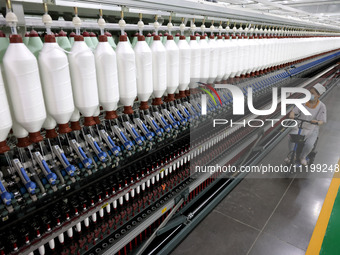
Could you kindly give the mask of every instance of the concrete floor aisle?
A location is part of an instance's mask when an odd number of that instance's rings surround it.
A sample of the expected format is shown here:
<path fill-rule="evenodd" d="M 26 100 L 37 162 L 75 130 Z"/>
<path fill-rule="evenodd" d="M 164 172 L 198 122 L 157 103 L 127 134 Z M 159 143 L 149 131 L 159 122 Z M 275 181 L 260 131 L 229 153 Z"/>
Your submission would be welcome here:
<path fill-rule="evenodd" d="M 333 173 L 329 172 L 318 175 L 294 174 L 289 178 L 284 178 L 283 174 L 269 174 L 260 177 L 251 173 L 202 221 L 172 253 L 173 255 L 208 254 L 257 255 L 303 255 L 306 251 L 331 181 Z M 323 100 L 327 107 L 327 124 L 321 128 L 315 164 L 335 164 L 339 161 L 340 149 L 340 86 L 334 88 Z M 288 151 L 287 136 L 262 161 L 261 164 L 281 165 Z"/>

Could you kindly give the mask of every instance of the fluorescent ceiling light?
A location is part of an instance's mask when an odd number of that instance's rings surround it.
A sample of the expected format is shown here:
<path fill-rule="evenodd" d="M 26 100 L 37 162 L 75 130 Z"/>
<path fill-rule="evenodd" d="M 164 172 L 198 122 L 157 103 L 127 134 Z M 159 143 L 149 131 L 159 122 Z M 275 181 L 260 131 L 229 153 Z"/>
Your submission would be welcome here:
<path fill-rule="evenodd" d="M 90 9 L 95 9 L 100 10 L 98 9 L 113 11 L 121 11 L 121 7 L 114 5 L 103 4 L 95 3 L 81 3 L 73 1 L 57 0 L 56 1 L 55 5 L 73 7 L 85 8 Z"/>

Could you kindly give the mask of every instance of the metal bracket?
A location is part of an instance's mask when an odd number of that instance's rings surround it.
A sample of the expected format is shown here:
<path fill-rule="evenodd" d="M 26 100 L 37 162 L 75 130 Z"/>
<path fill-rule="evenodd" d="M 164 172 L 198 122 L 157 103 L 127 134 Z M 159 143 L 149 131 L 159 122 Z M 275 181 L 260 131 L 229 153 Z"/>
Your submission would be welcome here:
<path fill-rule="evenodd" d="M 129 8 L 128 7 L 124 5 L 124 7 L 122 4 L 121 9 L 121 11 L 125 12 L 129 12 Z"/>
<path fill-rule="evenodd" d="M 189 188 L 185 188 L 187 189 L 183 190 L 183 192 L 174 199 L 176 205 L 177 204 L 178 204 L 181 199 L 183 198 L 184 201 L 186 201 L 188 197 L 190 192 L 189 193 Z"/>
<path fill-rule="evenodd" d="M 169 214 L 160 225 L 156 230 L 137 252 L 136 255 L 142 255 L 143 253 L 146 249 L 151 243 L 155 238 L 157 236 L 157 232 L 164 227 L 171 218 L 177 211 L 183 203 L 185 200 L 182 198 L 181 198 L 174 208 L 173 208 Z"/>
<path fill-rule="evenodd" d="M 43 0 L 43 4 L 44 3 L 51 5 L 56 5 L 56 0 Z"/>
<path fill-rule="evenodd" d="M 172 220 L 162 228 L 161 228 L 157 231 L 156 232 L 156 236 L 157 236 L 161 235 L 169 230 L 174 228 L 181 224 L 186 222 L 188 218 L 182 215 L 177 217 Z M 174 199 L 176 205 L 180 203 L 181 200 L 185 201 L 187 200 L 190 193 L 189 191 L 189 187 L 188 187 L 178 196 Z"/>
<path fill-rule="evenodd" d="M 187 217 L 183 215 L 182 215 L 180 216 L 179 216 L 170 221 L 169 222 L 169 223 L 162 228 L 157 231 L 156 234 L 158 236 L 159 236 L 172 229 L 180 225 L 181 224 L 185 223 L 187 221 Z"/>
<path fill-rule="evenodd" d="M 264 146 L 257 146 L 253 148 L 253 152 L 257 152 L 262 151 L 264 150 Z"/>

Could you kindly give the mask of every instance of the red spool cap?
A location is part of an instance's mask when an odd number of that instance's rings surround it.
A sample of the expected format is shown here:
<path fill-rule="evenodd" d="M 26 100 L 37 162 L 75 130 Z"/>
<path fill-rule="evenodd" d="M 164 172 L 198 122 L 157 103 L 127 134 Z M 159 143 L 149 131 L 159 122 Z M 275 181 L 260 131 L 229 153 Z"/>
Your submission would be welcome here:
<path fill-rule="evenodd" d="M 25 37 L 30 37 L 30 36 L 29 32 L 26 32 L 25 35 Z"/>
<path fill-rule="evenodd" d="M 67 35 L 68 34 L 64 31 L 62 30 L 57 34 L 62 37 L 66 37 Z M 73 36 L 76 34 L 73 32 L 69 35 L 71 36 L 72 33 L 73 33 Z"/>
<path fill-rule="evenodd" d="M 219 35 L 218 38 L 218 39 L 222 39 L 223 37 Z"/>
<path fill-rule="evenodd" d="M 6 37 L 5 33 L 2 33 L 4 32 L 0 30 L 0 37 Z"/>
<path fill-rule="evenodd" d="M 147 101 L 142 101 L 139 108 L 141 109 L 139 110 L 146 110 L 150 107 L 149 106 Z"/>
<path fill-rule="evenodd" d="M 139 35 L 139 33 L 137 31 L 134 35 L 134 37 L 138 37 Z"/>
<path fill-rule="evenodd" d="M 96 123 L 93 118 L 94 117 L 84 117 L 84 125 L 87 126 L 92 126 L 96 124 Z"/>
<path fill-rule="evenodd" d="M 69 127 L 68 123 L 64 123 L 66 124 L 59 124 L 58 127 L 59 127 L 58 131 L 60 134 L 64 134 L 69 133 L 73 130 Z"/>
<path fill-rule="evenodd" d="M 173 94 L 168 94 L 167 99 L 168 102 L 171 102 L 175 100 L 175 95 Z"/>
<path fill-rule="evenodd" d="M 205 39 L 205 37 L 206 36 L 202 35 L 200 37 L 201 40 Z"/>
<path fill-rule="evenodd" d="M 37 142 L 43 141 L 43 138 L 40 132 L 41 131 L 37 131 L 39 132 L 29 133 L 29 138 L 30 142 L 35 143 L 39 143 Z"/>
<path fill-rule="evenodd" d="M 138 41 L 145 41 L 145 39 L 144 35 L 138 35 Z"/>
<path fill-rule="evenodd" d="M 127 35 L 120 35 L 119 40 L 120 42 L 127 41 Z"/>
<path fill-rule="evenodd" d="M 124 113 L 127 114 L 133 114 L 133 111 L 132 106 L 124 106 Z"/>
<path fill-rule="evenodd" d="M 105 32 L 104 34 L 109 37 L 112 37 L 112 34 L 109 32 Z"/>
<path fill-rule="evenodd" d="M 71 129 L 74 130 L 72 131 L 81 130 L 81 127 L 79 121 L 74 121 L 76 122 L 71 122 Z"/>
<path fill-rule="evenodd" d="M 7 145 L 6 140 L 1 142 L 0 143 L 0 154 L 4 154 L 6 152 L 10 150 L 9 146 Z"/>
<path fill-rule="evenodd" d="M 166 32 L 165 31 L 164 36 L 168 36 L 169 34 L 170 33 Z"/>
<path fill-rule="evenodd" d="M 196 40 L 196 36 L 192 35 L 190 36 L 190 40 Z"/>
<path fill-rule="evenodd" d="M 117 113 L 116 115 L 116 111 L 106 111 L 106 114 L 105 119 L 109 120 L 112 119 L 118 118 Z"/>
<path fill-rule="evenodd" d="M 159 33 L 159 36 L 163 36 L 163 34 L 161 33 Z"/>
<path fill-rule="evenodd" d="M 30 142 L 28 137 L 24 137 L 26 138 L 18 138 L 17 147 L 20 147 L 21 148 L 29 146 L 31 143 L 32 142 Z"/>
<path fill-rule="evenodd" d="M 154 98 L 152 104 L 155 105 L 159 105 L 163 104 L 162 99 L 160 98 Z"/>
<path fill-rule="evenodd" d="M 35 30 L 31 30 L 29 35 L 31 36 L 29 37 L 39 37 L 39 35 Z"/>
<path fill-rule="evenodd" d="M 180 40 L 185 40 L 187 38 L 185 36 L 181 35 L 180 38 Z"/>
<path fill-rule="evenodd" d="M 11 36 L 10 34 L 10 43 L 23 43 L 22 37 L 20 35 L 16 34 L 12 34 Z"/>
<path fill-rule="evenodd" d="M 55 36 L 53 35 L 45 35 L 45 43 L 55 43 L 56 41 Z"/>
<path fill-rule="evenodd" d="M 175 99 L 180 99 L 181 97 L 179 93 L 176 93 L 175 95 Z"/>
<path fill-rule="evenodd" d="M 85 31 L 82 33 L 83 37 L 90 37 L 90 34 L 86 31 Z"/>
<path fill-rule="evenodd" d="M 151 37 L 153 36 L 149 33 L 145 36 L 147 37 Z"/>
<path fill-rule="evenodd" d="M 181 35 L 178 33 L 177 32 L 175 36 L 178 37 Z"/>
<path fill-rule="evenodd" d="M 195 36 L 200 36 L 200 34 L 198 33 L 196 33 Z"/>
<path fill-rule="evenodd" d="M 156 32 L 154 32 L 153 31 L 152 36 L 155 36 L 156 34 Z"/>
<path fill-rule="evenodd" d="M 186 97 L 186 93 L 185 90 L 183 91 L 179 91 L 179 94 L 181 98 L 182 98 Z"/>
<path fill-rule="evenodd" d="M 75 37 L 76 34 L 73 32 L 71 32 L 69 36 L 70 37 Z"/>
<path fill-rule="evenodd" d="M 99 39 L 99 42 L 107 42 L 108 40 L 106 35 L 100 35 L 98 39 Z"/>
<path fill-rule="evenodd" d="M 160 36 L 158 35 L 154 35 L 154 39 L 152 40 L 157 41 L 161 40 L 160 39 Z"/>
<path fill-rule="evenodd" d="M 214 39 L 216 37 L 214 35 L 210 35 L 209 37 L 210 39 Z"/>
<path fill-rule="evenodd" d="M 84 37 L 81 35 L 75 35 L 74 40 L 77 41 L 84 41 Z"/>
<path fill-rule="evenodd" d="M 95 33 L 94 32 L 90 32 L 90 37 L 97 37 Z"/>
<path fill-rule="evenodd" d="M 173 36 L 172 35 L 168 35 L 167 38 L 167 40 L 173 40 Z"/>
<path fill-rule="evenodd" d="M 97 125 L 101 123 L 100 118 L 99 120 L 99 116 L 97 116 L 93 117 L 94 120 Z"/>
<path fill-rule="evenodd" d="M 51 139 L 56 138 L 58 135 L 56 131 L 54 130 L 56 129 L 52 129 L 50 130 L 46 130 L 46 134 L 45 137 Z"/>

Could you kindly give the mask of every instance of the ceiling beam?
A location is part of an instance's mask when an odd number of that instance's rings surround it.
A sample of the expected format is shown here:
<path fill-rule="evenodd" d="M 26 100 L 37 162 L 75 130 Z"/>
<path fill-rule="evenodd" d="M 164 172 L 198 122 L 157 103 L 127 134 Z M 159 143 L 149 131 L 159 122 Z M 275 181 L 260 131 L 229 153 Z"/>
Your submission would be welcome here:
<path fill-rule="evenodd" d="M 318 1 L 302 2 L 295 2 L 289 1 L 288 3 L 284 3 L 284 5 L 287 5 L 293 7 L 298 7 L 309 6 L 326 5 L 335 5 L 333 4 L 339 5 L 340 3 L 339 1 Z"/>
<path fill-rule="evenodd" d="M 320 15 L 316 14 L 312 14 L 305 11 L 301 10 L 285 5 L 279 4 L 276 2 L 274 2 L 266 0 L 255 0 L 259 3 L 265 4 L 270 6 L 277 7 L 283 10 L 286 10 L 293 13 L 303 14 L 303 15 L 311 17 L 320 17 Z M 332 22 L 333 21 L 325 16 L 322 17 L 324 17 L 323 22 L 326 23 L 325 21 L 330 22 Z"/>

